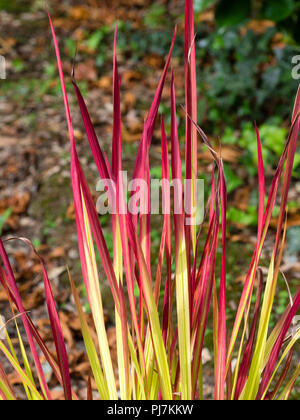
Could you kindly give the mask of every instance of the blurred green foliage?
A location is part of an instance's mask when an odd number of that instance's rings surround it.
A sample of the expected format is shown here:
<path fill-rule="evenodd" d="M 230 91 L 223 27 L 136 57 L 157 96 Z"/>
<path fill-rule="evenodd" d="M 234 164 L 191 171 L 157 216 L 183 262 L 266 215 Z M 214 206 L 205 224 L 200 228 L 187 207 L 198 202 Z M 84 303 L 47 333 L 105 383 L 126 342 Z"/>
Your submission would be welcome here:
<path fill-rule="evenodd" d="M 194 0 L 194 9 L 196 13 L 200 13 L 202 12 L 215 3 L 216 0 Z"/>
<path fill-rule="evenodd" d="M 251 11 L 251 0 L 229 0 L 231 1 L 225 0 L 220 0 L 217 7 L 216 12 L 216 20 L 219 26 L 226 26 L 226 27 L 238 24 L 239 23 L 248 17 Z"/>
<path fill-rule="evenodd" d="M 299 10 L 299 1 L 289 0 L 242 0 L 244 1 L 236 0 L 218 0 L 213 3 L 217 3 L 216 12 L 216 21 L 219 26 L 231 26 L 243 22 L 252 17 L 252 18 L 267 19 L 278 23 L 290 20 L 297 21 Z"/>
<path fill-rule="evenodd" d="M 167 10 L 165 5 L 155 3 L 150 6 L 149 10 L 145 16 L 144 17 L 144 24 L 147 26 L 156 28 L 157 26 L 162 25 L 166 23 L 166 12 Z"/>
<path fill-rule="evenodd" d="M 242 24 L 251 18 L 269 20 L 275 22 L 278 30 L 282 30 L 289 34 L 295 42 L 299 43 L 300 41 L 299 25 L 300 21 L 300 2 L 295 0 L 223 0 L 219 0 L 210 3 L 216 4 L 216 21 L 219 27 L 229 27 L 235 24 Z"/>
<path fill-rule="evenodd" d="M 0 11 L 3 10 L 10 13 L 18 14 L 26 12 L 30 12 L 38 10 L 45 10 L 46 0 L 0 0 Z"/>
<path fill-rule="evenodd" d="M 243 120 L 249 120 L 262 122 L 271 115 L 279 115 L 283 118 L 287 117 L 299 83 L 291 78 L 291 58 L 299 52 L 299 48 L 287 45 L 283 48 L 273 48 L 272 41 L 276 32 L 276 28 L 270 28 L 263 35 L 259 35 L 250 30 L 242 37 L 239 28 L 233 28 L 227 29 L 221 28 L 205 37 L 197 39 L 198 49 L 198 54 L 202 64 L 199 76 L 199 90 L 201 105 L 199 111 L 200 122 L 206 119 L 211 123 L 219 122 L 216 129 L 228 124 L 235 125 Z"/>
<path fill-rule="evenodd" d="M 28 0 L 0 0 L 0 10 L 4 10 L 8 12 L 20 13 L 23 12 L 29 11 L 32 4 L 32 2 Z"/>
<path fill-rule="evenodd" d="M 249 170 L 249 175 L 254 177 L 257 173 L 257 164 L 258 160 L 257 155 L 257 144 L 256 133 L 253 124 L 248 122 L 249 123 L 243 123 L 238 134 L 233 128 L 227 127 L 222 138 L 222 144 L 232 144 L 239 145 L 244 150 L 244 154 L 240 160 L 246 165 Z M 263 147 L 263 154 L 265 165 L 268 166 L 274 167 L 278 161 L 278 158 L 281 154 L 288 132 L 286 128 L 279 126 L 283 123 L 279 117 L 270 119 L 259 127 L 260 135 Z"/>
<path fill-rule="evenodd" d="M 9 208 L 6 210 L 1 214 L 0 215 L 0 234 L 2 234 L 2 230 L 3 230 L 5 224 L 10 216 L 12 212 L 10 208 Z"/>
<path fill-rule="evenodd" d="M 300 48 L 295 45 L 288 45 L 278 48 L 273 46 L 273 39 L 277 32 L 276 27 L 270 28 L 263 34 L 259 35 L 250 30 L 242 37 L 239 27 L 217 29 L 211 33 L 203 23 L 196 26 L 196 36 L 198 67 L 198 88 L 199 108 L 198 122 L 206 129 L 216 135 L 222 134 L 226 126 L 238 127 L 244 121 L 256 121 L 260 124 L 273 115 L 280 115 L 283 119 L 287 118 L 299 83 L 291 77 L 291 60 L 293 56 L 299 54 Z M 119 30 L 118 47 L 126 58 L 138 62 L 142 70 L 143 65 L 140 61 L 148 54 L 157 54 L 164 57 L 169 49 L 172 31 L 170 27 L 161 27 L 141 33 L 141 31 L 133 28 L 130 22 L 119 22 Z M 88 46 L 97 52 L 97 58 L 96 62 L 100 72 L 104 71 L 109 60 L 111 51 L 104 47 L 112 42 L 112 28 L 104 27 L 90 34 L 85 41 Z M 179 60 L 183 59 L 184 40 L 182 35 L 177 35 L 173 56 Z M 76 46 L 70 41 L 66 42 L 72 57 Z"/>
<path fill-rule="evenodd" d="M 288 18 L 295 13 L 299 7 L 299 2 L 292 0 L 283 0 L 277 1 L 265 0 L 264 2 L 263 0 L 262 15 L 264 18 L 278 22 L 282 21 Z"/>

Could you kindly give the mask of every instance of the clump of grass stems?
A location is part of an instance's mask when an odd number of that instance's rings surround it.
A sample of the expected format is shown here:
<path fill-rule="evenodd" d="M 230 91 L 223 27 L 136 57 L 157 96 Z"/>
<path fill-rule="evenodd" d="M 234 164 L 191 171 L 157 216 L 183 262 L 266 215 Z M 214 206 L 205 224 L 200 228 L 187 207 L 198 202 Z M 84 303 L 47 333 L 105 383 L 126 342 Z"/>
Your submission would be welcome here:
<path fill-rule="evenodd" d="M 205 219 L 208 229 L 187 224 L 187 214 L 164 214 L 161 239 L 155 278 L 151 274 L 151 213 L 134 215 L 126 211 L 126 200 L 123 192 L 120 87 L 117 58 L 117 27 L 115 33 L 113 63 L 113 131 L 111 164 L 101 148 L 73 71 L 72 79 L 88 142 L 101 179 L 109 179 L 116 185 L 109 199 L 115 202 L 117 211 L 112 217 L 113 241 L 113 258 L 110 257 L 101 225 L 77 151 L 68 99 L 57 40 L 52 22 L 49 17 L 57 59 L 69 132 L 71 155 L 71 180 L 73 191 L 78 241 L 83 278 L 98 340 L 99 354 L 91 336 L 77 290 L 70 274 L 70 282 L 94 381 L 101 399 L 141 400 L 145 399 L 180 400 L 203 399 L 203 384 L 202 353 L 209 315 L 213 313 L 215 400 L 288 399 L 300 372 L 300 363 L 292 370 L 291 361 L 295 344 L 300 334 L 294 324 L 300 301 L 300 287 L 274 328 L 269 328 L 286 235 L 287 202 L 299 129 L 300 95 L 298 91 L 292 116 L 290 130 L 265 203 L 266 196 L 265 175 L 261 140 L 257 129 L 259 203 L 257 241 L 237 310 L 233 329 L 229 329 L 226 317 L 227 301 L 227 256 L 226 223 L 227 195 L 222 157 L 215 152 L 208 138 L 197 124 L 197 95 L 193 1 L 185 0 L 185 94 L 186 127 L 185 178 L 192 180 L 191 209 L 196 204 L 197 148 L 200 141 L 205 144 L 212 155 L 214 166 L 212 177 L 210 197 L 206 206 Z M 0 326 L 6 340 L 0 340 L 0 351 L 19 375 L 28 400 L 51 400 L 51 394 L 40 359 L 41 352 L 63 388 L 66 400 L 78 399 L 72 388 L 66 347 L 45 264 L 39 255 L 44 283 L 46 300 L 56 351 L 55 358 L 40 336 L 30 316 L 24 309 L 13 271 L 2 240 L 0 238 L 0 281 L 6 291 L 17 333 L 22 360 L 19 360 L 5 325 Z M 150 189 L 149 152 L 162 95 L 170 65 L 176 34 L 175 30 L 168 57 L 145 123 L 137 155 L 133 178 L 145 180 Z M 179 141 L 178 137 L 174 77 L 172 71 L 170 88 L 171 122 L 170 139 L 167 139 L 164 122 L 161 117 L 162 178 L 170 182 L 169 141 L 171 146 L 171 180 L 178 180 L 183 184 Z M 114 372 L 105 326 L 101 289 L 96 258 L 96 248 L 100 255 L 103 269 L 109 282 L 114 303 L 117 344 L 118 372 Z M 266 280 L 260 268 L 261 256 L 276 201 L 280 195 L 280 209 L 273 251 Z M 16 392 L 0 362 L 0 398 L 4 400 L 16 400 Z M 222 247 L 220 278 L 217 274 L 217 249 L 220 243 Z M 159 314 L 158 305 L 161 290 L 164 296 L 163 312 Z M 19 333 L 18 318 L 23 323 L 25 338 Z M 200 249 L 199 238 L 204 237 L 204 246 Z M 25 348 L 24 339 L 28 344 L 30 356 Z M 172 234 L 175 239 L 174 250 L 171 244 Z M 20 239 L 32 247 L 28 239 Z M 172 315 L 176 307 L 176 322 Z M 175 259 L 175 273 L 171 268 Z M 252 307 L 252 296 L 257 304 Z M 163 189 L 163 195 L 171 192 Z"/>

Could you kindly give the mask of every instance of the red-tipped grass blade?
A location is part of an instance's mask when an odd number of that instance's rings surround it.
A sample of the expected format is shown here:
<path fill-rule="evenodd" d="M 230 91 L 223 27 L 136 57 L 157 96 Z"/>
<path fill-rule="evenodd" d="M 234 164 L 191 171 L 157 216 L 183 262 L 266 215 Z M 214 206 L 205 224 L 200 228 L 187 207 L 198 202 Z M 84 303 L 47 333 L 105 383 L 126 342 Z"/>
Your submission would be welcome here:
<path fill-rule="evenodd" d="M 64 78 L 59 49 L 53 25 L 49 14 L 49 19 L 55 48 L 64 101 L 69 133 L 71 148 L 71 177 L 73 189 L 74 203 L 78 236 L 78 241 L 83 275 L 96 329 L 104 371 L 111 399 L 117 399 L 117 393 L 113 367 L 106 334 L 101 294 L 92 234 L 98 229 L 99 237 L 95 237 L 106 273 L 110 282 L 117 310 L 120 314 L 120 301 L 118 298 L 119 291 L 111 261 L 108 253 L 92 198 L 79 161 L 76 148 L 71 116 Z"/>
<path fill-rule="evenodd" d="M 0 237 L 0 262 L 2 261 L 6 274 L 6 278 L 8 287 L 13 294 L 18 310 L 21 314 L 22 321 L 25 329 L 27 338 L 31 349 L 37 372 L 41 387 L 47 399 L 51 400 L 51 396 L 44 374 L 38 355 L 37 350 L 35 346 L 30 325 L 27 318 L 18 289 L 14 275 L 8 257 L 4 248 L 2 241 Z"/>
<path fill-rule="evenodd" d="M 255 127 L 257 138 L 258 161 L 258 171 L 259 193 L 259 199 L 258 222 L 258 242 L 260 239 L 262 234 L 263 226 L 263 222 L 265 206 L 265 180 L 264 165 L 263 158 L 261 141 L 257 125 L 255 123 Z"/>
<path fill-rule="evenodd" d="M 63 383 L 64 392 L 66 400 L 72 400 L 72 392 L 69 368 L 67 352 L 61 327 L 60 322 L 55 303 L 50 283 L 46 269 L 45 264 L 41 256 L 37 252 L 30 241 L 24 238 L 20 238 L 18 239 L 27 244 L 38 258 L 42 268 L 42 271 L 47 305 L 49 316 L 51 328 L 53 335 L 60 371 Z"/>
<path fill-rule="evenodd" d="M 255 276 L 260 258 L 263 246 L 269 227 L 279 186 L 280 179 L 286 158 L 288 153 L 294 155 L 294 150 L 290 148 L 291 141 L 294 144 L 294 139 L 298 137 L 299 127 L 299 112 L 300 100 L 299 98 L 300 92 L 298 91 L 295 103 L 295 109 L 290 132 L 281 157 L 270 188 L 268 202 L 265 210 L 261 232 L 261 236 L 258 241 L 246 279 L 239 305 L 229 345 L 227 357 L 227 369 L 229 365 L 237 338 L 238 332 L 240 328 L 246 308 L 252 295 Z M 277 254 L 280 235 L 282 231 L 283 220 L 282 215 L 282 206 L 286 207 L 285 196 L 285 187 L 282 192 L 281 213 L 280 222 L 278 226 L 276 242 L 274 249 L 275 254 Z M 292 165 L 289 165 L 289 169 L 285 177 L 287 183 L 289 178 L 289 171 L 291 171 Z"/>
<path fill-rule="evenodd" d="M 46 360 L 49 364 L 52 370 L 54 375 L 57 379 L 59 383 L 63 386 L 63 382 L 60 371 L 59 367 L 53 357 L 52 354 L 44 342 L 35 326 L 27 313 L 25 313 L 28 323 L 31 329 L 32 336 L 38 345 L 42 352 Z M 0 281 L 2 285 L 7 291 L 9 293 L 9 297 L 19 310 L 17 302 L 14 293 L 8 285 L 7 277 L 4 272 L 0 266 Z M 77 400 L 78 398 L 72 390 L 73 399 Z"/>
<path fill-rule="evenodd" d="M 238 399 L 243 389 L 246 382 L 248 373 L 250 368 L 251 358 L 253 353 L 255 336 L 257 328 L 261 304 L 261 300 L 263 289 L 263 274 L 261 270 L 258 271 L 259 284 L 257 290 L 256 302 L 255 306 L 253 319 L 251 328 L 249 338 L 244 351 L 244 355 L 239 369 L 238 377 L 235 394 L 235 399 Z"/>
<path fill-rule="evenodd" d="M 177 124 L 174 76 L 172 72 L 171 85 L 171 141 L 172 151 L 171 160 L 172 164 L 173 192 L 174 220 L 175 244 L 176 285 L 177 312 L 179 349 L 181 390 L 183 399 L 191 399 L 192 392 L 191 385 L 191 352 L 190 329 L 190 295 L 188 266 L 187 251 L 185 235 L 185 220 L 183 206 L 183 192 L 182 169 L 179 144 Z"/>
<path fill-rule="evenodd" d="M 114 40 L 113 67 L 113 130 L 112 153 L 112 176 L 117 182 L 115 199 L 116 205 L 117 215 L 113 215 L 112 221 L 113 225 L 114 251 L 114 266 L 117 279 L 121 292 L 123 285 L 123 257 L 122 238 L 121 230 L 120 226 L 124 227 L 125 220 L 124 217 L 124 212 L 126 208 L 124 194 L 122 166 L 121 124 L 120 87 L 117 57 L 117 40 L 118 26 L 116 24 Z M 117 347 L 118 353 L 119 366 L 120 388 L 122 399 L 130 399 L 130 377 L 129 354 L 128 342 L 127 319 L 126 311 L 119 316 L 116 312 Z M 134 301 L 134 284 L 131 288 L 131 297 L 130 302 Z M 129 252 L 125 257 L 126 264 L 129 257 Z M 120 308 L 126 309 L 125 301 Z M 136 327 L 137 329 L 137 317 L 135 311 Z M 128 240 L 127 242 L 127 250 L 128 248 Z"/>
<path fill-rule="evenodd" d="M 282 329 L 273 348 L 268 361 L 260 386 L 258 393 L 257 399 L 260 399 L 264 392 L 265 388 L 268 384 L 271 377 L 279 355 L 282 345 L 290 327 L 294 318 L 295 317 L 300 306 L 300 289 L 294 299 L 294 302 L 289 312 Z"/>
<path fill-rule="evenodd" d="M 170 189 L 165 186 L 170 182 L 169 160 L 169 156 L 167 140 L 163 116 L 161 118 L 161 136 L 162 158 L 162 179 L 163 185 L 162 190 L 162 194 L 164 198 L 163 204 L 164 208 L 164 219 L 165 241 L 165 249 L 167 272 L 167 277 L 165 287 L 165 292 L 163 316 L 163 334 L 165 345 L 167 342 L 168 333 L 170 333 L 171 321 L 171 309 L 172 305 L 171 286 L 172 281 L 171 276 L 172 276 L 171 267 L 171 220 Z"/>
<path fill-rule="evenodd" d="M 190 115 L 193 121 L 197 121 L 197 91 L 196 68 L 195 43 L 194 23 L 193 0 L 185 0 L 185 51 L 184 55 L 185 61 L 185 96 L 187 116 L 186 117 L 186 163 L 186 179 L 191 180 L 192 182 L 192 190 L 189 197 L 189 208 L 193 211 L 197 202 L 196 191 L 197 167 L 197 131 L 189 117 Z M 185 228 L 186 230 L 187 246 L 189 251 L 191 236 L 192 238 L 193 252 L 195 256 L 196 240 L 196 224 L 191 225 L 186 224 Z M 189 264 L 190 266 L 190 252 L 188 252 Z"/>
<path fill-rule="evenodd" d="M 220 169 L 220 197 L 221 215 L 222 237 L 222 257 L 221 274 L 219 295 L 218 338 L 218 347 L 216 371 L 215 394 L 215 398 L 218 400 L 224 400 L 225 394 L 226 363 L 227 338 L 226 315 L 226 260 L 227 256 L 226 251 L 227 247 L 226 242 L 226 222 L 227 200 L 226 185 L 223 167 L 223 163 L 221 160 Z"/>
<path fill-rule="evenodd" d="M 155 124 L 163 90 L 173 51 L 177 29 L 175 27 L 170 49 L 162 75 L 158 86 L 145 123 L 143 132 L 138 151 L 133 175 L 133 179 L 142 179 L 148 184 L 148 214 L 140 216 L 140 239 L 146 259 L 149 270 L 152 262 L 150 260 L 151 252 L 150 221 L 150 203 L 149 199 L 150 195 L 150 187 L 149 182 L 150 178 L 149 173 L 149 148 L 152 140 Z M 134 225 L 137 226 L 137 215 L 134 218 Z"/>

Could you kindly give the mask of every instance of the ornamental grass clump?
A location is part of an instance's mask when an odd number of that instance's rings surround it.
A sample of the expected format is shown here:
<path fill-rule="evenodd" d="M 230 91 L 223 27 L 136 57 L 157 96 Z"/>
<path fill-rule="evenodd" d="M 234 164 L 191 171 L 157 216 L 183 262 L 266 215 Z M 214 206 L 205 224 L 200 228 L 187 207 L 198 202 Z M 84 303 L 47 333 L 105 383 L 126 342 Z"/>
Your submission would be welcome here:
<path fill-rule="evenodd" d="M 185 111 L 186 115 L 185 156 L 185 181 L 189 181 L 188 193 L 183 207 L 183 174 L 177 124 L 176 96 L 173 72 L 170 67 L 176 33 L 175 29 L 168 57 L 145 123 L 137 154 L 132 180 L 142 180 L 147 187 L 146 200 L 149 205 L 150 191 L 149 152 L 167 74 L 171 72 L 170 94 L 171 114 L 170 139 L 166 133 L 164 119 L 160 118 L 162 161 L 162 189 L 166 207 L 163 217 L 161 240 L 154 278 L 151 256 L 151 209 L 146 205 L 146 211 L 130 212 L 124 188 L 122 151 L 120 81 L 117 58 L 117 26 L 115 31 L 113 61 L 113 129 L 111 162 L 101 149 L 83 97 L 76 82 L 76 68 L 71 75 L 87 139 L 101 179 L 110 183 L 106 196 L 112 208 L 113 257 L 110 256 L 98 213 L 95 205 L 78 156 L 57 39 L 50 16 L 49 17 L 57 59 L 68 126 L 71 155 L 71 173 L 79 251 L 83 277 L 98 342 L 93 341 L 77 290 L 70 274 L 70 282 L 94 381 L 101 399 L 148 400 L 180 400 L 203 399 L 203 386 L 206 382 L 202 367 L 202 354 L 209 317 L 213 316 L 214 400 L 288 399 L 300 372 L 300 362 L 295 368 L 291 363 L 294 347 L 300 335 L 295 321 L 300 302 L 300 287 L 273 329 L 270 323 L 286 235 L 287 202 L 299 129 L 300 93 L 297 94 L 289 132 L 278 166 L 267 195 L 261 138 L 256 126 L 258 158 L 258 186 L 259 196 L 257 241 L 236 313 L 234 325 L 230 329 L 226 318 L 227 304 L 227 249 L 226 230 L 227 195 L 222 156 L 215 152 L 207 136 L 197 124 L 197 92 L 193 0 L 185 0 Z M 0 350 L 20 377 L 28 400 L 52 399 L 40 358 L 42 353 L 63 388 L 66 400 L 78 399 L 72 388 L 66 347 L 45 264 L 40 256 L 47 305 L 56 351 L 54 357 L 39 334 L 30 316 L 24 309 L 13 271 L 3 243 L 0 238 L 0 281 L 6 291 L 18 337 L 21 360 L 17 358 L 13 344 L 2 320 Z M 204 218 L 199 225 L 193 217 L 199 203 L 197 184 L 197 152 L 200 142 L 205 144 L 212 156 L 213 164 L 209 201 L 205 204 Z M 114 371 L 105 325 L 101 288 L 96 257 L 97 251 L 110 287 L 115 309 L 118 372 Z M 262 252 L 276 201 L 280 197 L 280 209 L 271 260 L 266 278 L 260 268 Z M 13 400 L 17 397 L 4 369 L 0 363 L 0 398 Z M 217 267 L 217 249 L 222 246 L 221 268 Z M 162 312 L 158 310 L 161 293 L 164 299 Z M 18 324 L 21 320 L 26 335 L 21 335 Z M 87 387 L 91 397 L 90 382 Z M 25 350 L 24 340 L 29 343 Z M 29 240 L 20 239 L 30 245 Z"/>

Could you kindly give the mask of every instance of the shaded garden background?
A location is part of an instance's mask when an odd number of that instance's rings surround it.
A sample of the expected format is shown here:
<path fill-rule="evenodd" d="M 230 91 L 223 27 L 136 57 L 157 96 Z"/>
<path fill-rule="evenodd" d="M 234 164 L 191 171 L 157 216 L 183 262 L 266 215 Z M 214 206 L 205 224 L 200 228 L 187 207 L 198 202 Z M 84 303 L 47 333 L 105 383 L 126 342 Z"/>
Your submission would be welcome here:
<path fill-rule="evenodd" d="M 233 316 L 256 238 L 257 212 L 257 169 L 256 138 L 252 123 L 257 122 L 263 142 L 267 181 L 272 178 L 287 135 L 293 103 L 299 82 L 292 78 L 293 57 L 300 55 L 299 2 L 290 0 L 255 0 L 231 1 L 194 0 L 195 16 L 198 89 L 198 122 L 209 136 L 216 149 L 222 148 L 229 194 L 228 229 L 229 255 L 229 304 L 228 319 Z M 22 236 L 30 238 L 45 258 L 53 284 L 70 353 L 73 379 L 83 386 L 88 374 L 88 368 L 79 339 L 79 327 L 70 295 L 65 266 L 69 265 L 79 287 L 81 283 L 69 170 L 69 147 L 66 124 L 52 41 L 43 1 L 0 0 L 0 54 L 6 58 L 7 78 L 0 83 L 0 230 L 5 237 Z M 110 157 L 112 128 L 112 50 L 114 25 L 119 20 L 118 56 L 122 81 L 122 138 L 124 145 L 124 169 L 132 170 L 144 120 L 160 76 L 169 47 L 174 25 L 179 26 L 172 64 L 174 69 L 178 104 L 184 105 L 183 33 L 184 25 L 184 0 L 112 0 L 62 1 L 50 0 L 48 4 L 58 34 L 71 103 L 76 104 L 69 77 L 76 50 L 76 75 L 85 96 L 102 146 Z M 8 243 L 7 248 L 13 261 L 27 309 L 33 311 L 42 334 L 47 339 L 47 326 L 39 264 L 20 243 Z M 292 186 L 289 198 L 288 240 L 282 270 L 286 274 L 292 291 L 299 285 L 300 271 L 299 257 L 300 249 L 300 147 L 297 152 Z M 74 105 L 72 111 L 79 151 L 96 200 L 97 172 L 90 153 L 78 111 Z M 151 173 L 153 177 L 161 176 L 160 130 L 154 136 L 151 152 Z M 103 290 L 111 348 L 115 349 L 111 295 L 103 276 Z M 210 155 L 199 141 L 199 177 L 206 179 L 208 192 L 211 167 Z M 282 278 L 277 295 L 277 317 L 288 303 L 288 292 Z M 153 259 L 159 249 L 161 224 L 158 218 L 152 232 Z M 167 84 L 160 111 L 165 116 L 168 130 L 170 102 Z M 112 252 L 112 236 L 109 217 L 103 216 L 101 220 L 109 247 Z M 274 239 L 268 237 L 264 253 L 266 268 Z M 6 312 L 5 295 L 0 289 L 0 312 Z M 179 133 L 184 142 L 184 124 L 180 124 Z M 185 117 L 183 110 L 177 107 L 183 121 Z M 272 222 L 276 226 L 276 213 Z M 58 399 L 61 390 L 57 388 Z"/>

